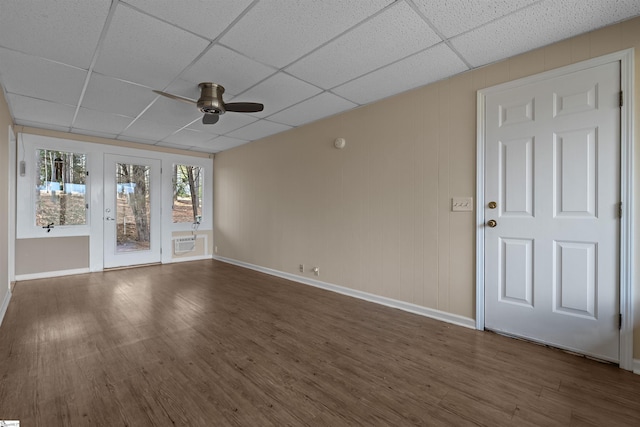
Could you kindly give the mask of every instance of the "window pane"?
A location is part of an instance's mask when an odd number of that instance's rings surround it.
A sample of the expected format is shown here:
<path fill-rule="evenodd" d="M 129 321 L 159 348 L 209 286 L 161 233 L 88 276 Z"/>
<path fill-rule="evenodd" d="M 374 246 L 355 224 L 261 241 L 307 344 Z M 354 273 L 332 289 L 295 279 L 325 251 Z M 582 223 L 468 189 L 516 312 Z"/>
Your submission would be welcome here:
<path fill-rule="evenodd" d="M 86 154 L 65 152 L 40 149 L 38 153 L 38 161 L 36 191 L 36 226 L 46 226 L 50 224 L 55 226 L 70 225 L 83 225 L 87 224 L 86 195 Z"/>
<path fill-rule="evenodd" d="M 174 165 L 173 176 L 174 187 L 172 209 L 173 223 L 200 223 L 202 215 L 202 195 L 203 167 L 184 165 Z"/>

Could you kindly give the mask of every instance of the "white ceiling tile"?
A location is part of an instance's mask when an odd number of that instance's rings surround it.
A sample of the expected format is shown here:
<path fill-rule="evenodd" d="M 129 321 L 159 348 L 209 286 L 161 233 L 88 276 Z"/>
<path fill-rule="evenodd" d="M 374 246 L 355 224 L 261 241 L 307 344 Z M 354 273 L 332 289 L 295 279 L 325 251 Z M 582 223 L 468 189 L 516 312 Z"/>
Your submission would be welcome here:
<path fill-rule="evenodd" d="M 264 104 L 264 110 L 259 113 L 251 113 L 258 117 L 264 117 L 273 114 L 294 104 L 311 97 L 321 92 L 322 90 L 314 86 L 288 75 L 284 73 L 279 73 L 264 81 L 237 97 L 234 101 L 243 102 L 258 102 Z"/>
<path fill-rule="evenodd" d="M 255 140 L 291 129 L 291 127 L 283 124 L 262 120 L 260 120 L 228 134 L 228 136 L 246 140 Z"/>
<path fill-rule="evenodd" d="M 157 141 L 131 136 L 123 136 L 121 135 L 117 137 L 118 140 L 130 142 L 139 143 L 147 145 L 156 145 Z"/>
<path fill-rule="evenodd" d="M 388 66 L 338 87 L 333 90 L 337 94 L 360 104 L 365 104 L 424 85 L 467 70 L 466 66 L 454 52 L 442 42 L 441 44 L 396 63 Z"/>
<path fill-rule="evenodd" d="M 174 0 L 126 0 L 129 4 L 157 17 L 165 20 L 209 39 L 214 39 L 236 19 L 250 4 L 252 0 L 236 0 L 232 1 L 224 0 L 182 0 L 178 2 Z"/>
<path fill-rule="evenodd" d="M 218 122 L 213 125 L 204 125 L 200 119 L 189 126 L 190 129 L 197 130 L 218 135 L 222 135 L 236 130 L 258 120 L 259 119 L 250 114 L 228 112 L 221 116 Z"/>
<path fill-rule="evenodd" d="M 158 89 L 163 89 L 188 65 L 204 50 L 208 43 L 203 39 L 164 22 L 160 21 L 124 6 L 118 6 L 94 70 L 106 75 L 123 79 Z"/>
<path fill-rule="evenodd" d="M 330 40 L 390 4 L 391 0 L 346 1 L 342 0 L 307 1 L 271 0 L 259 3 L 226 34 L 222 37 L 221 42 L 259 61 L 279 67 L 283 67 Z"/>
<path fill-rule="evenodd" d="M 633 0 L 620 0 L 613 3 L 600 0 L 567 0 L 561 1 L 547 0 L 476 29 L 451 40 L 454 47 L 471 64 L 476 67 L 500 60 L 564 39 L 572 35 L 586 32 L 607 24 L 620 20 L 627 16 L 640 14 L 640 2 Z"/>
<path fill-rule="evenodd" d="M 193 82 L 178 78 L 171 83 L 164 91 L 165 92 L 171 94 L 180 96 L 191 99 L 195 101 L 200 97 L 200 90 L 197 84 Z"/>
<path fill-rule="evenodd" d="M 45 125 L 53 125 L 64 128 L 69 129 L 75 113 L 75 108 L 70 106 L 16 95 L 8 94 L 7 99 L 13 117 L 17 122 L 21 121 L 33 123 L 37 123 L 39 128 Z"/>
<path fill-rule="evenodd" d="M 73 126 L 76 128 L 84 130 L 90 130 L 117 135 L 119 134 L 131 123 L 132 119 L 127 117 L 97 111 L 84 108 L 80 108 Z"/>
<path fill-rule="evenodd" d="M 165 97 L 159 96 L 157 100 L 151 106 L 141 117 L 142 119 L 170 125 L 174 125 L 178 127 L 182 127 L 186 126 L 195 120 L 202 116 L 196 105 L 192 105 L 179 101 Z"/>
<path fill-rule="evenodd" d="M 70 130 L 70 132 L 75 134 L 105 138 L 110 139 L 116 139 L 117 135 L 118 134 L 115 134 L 103 132 L 91 130 L 79 129 L 75 128 Z"/>
<path fill-rule="evenodd" d="M 82 91 L 87 72 L 78 68 L 68 66 L 40 58 L 0 48 L 0 75 L 4 83 L 5 90 L 10 93 L 71 105 L 77 105 Z"/>
<path fill-rule="evenodd" d="M 293 126 L 298 126 L 357 107 L 358 105 L 352 102 L 328 92 L 324 92 L 314 97 L 284 110 L 269 117 L 269 120 Z"/>
<path fill-rule="evenodd" d="M 154 145 L 163 147 L 176 149 L 187 150 L 191 148 L 190 146 L 186 146 L 184 145 L 167 142 L 161 141 Z"/>
<path fill-rule="evenodd" d="M 100 111 L 133 117 L 137 117 L 140 112 L 157 96 L 151 89 L 108 77 L 93 72 L 83 99 L 82 106 L 88 108 Z"/>
<path fill-rule="evenodd" d="M 212 152 L 213 142 L 213 138 L 210 139 L 205 141 L 194 141 L 192 145 L 189 147 L 193 148 L 196 147 L 200 148 L 205 149 L 209 152 Z"/>
<path fill-rule="evenodd" d="M 222 150 L 216 150 L 210 147 L 205 148 L 201 147 L 192 147 L 188 150 L 190 151 L 208 153 L 216 153 L 220 151 Z"/>
<path fill-rule="evenodd" d="M 431 0 L 412 0 L 418 8 L 443 35 L 448 38 L 472 29 L 539 1 L 540 0 L 486 0 L 480 1 L 458 0 L 435 1 Z"/>
<path fill-rule="evenodd" d="M 419 15 L 405 3 L 398 3 L 381 14 L 302 59 L 286 69 L 291 74 L 326 89 L 332 88 L 392 62 L 436 44 L 441 40 Z"/>
<path fill-rule="evenodd" d="M 186 80 L 192 83 L 196 89 L 198 84 L 202 82 L 213 82 L 222 85 L 225 89 L 225 95 L 234 95 L 244 91 L 275 72 L 275 70 L 262 64 L 247 58 L 222 46 L 217 45 L 212 48 L 190 68 L 181 75 L 181 79 Z"/>
<path fill-rule="evenodd" d="M 89 67 L 112 2 L 101 0 L 1 0 L 0 5 L 0 45 L 6 47 L 86 69 Z"/>
<path fill-rule="evenodd" d="M 205 142 L 212 140 L 215 136 L 211 134 L 194 130 L 188 129 L 184 129 L 166 138 L 162 141 L 181 145 L 182 146 L 193 146 Z"/>
<path fill-rule="evenodd" d="M 56 131 L 64 132 L 68 132 L 69 128 L 66 126 L 61 126 L 50 124 L 44 124 L 40 122 L 37 122 L 25 120 L 16 120 L 15 124 L 17 125 L 29 127 L 39 128 Z"/>
<path fill-rule="evenodd" d="M 171 126 L 164 124 L 149 121 L 141 119 L 137 119 L 129 128 L 122 132 L 121 137 L 131 137 L 148 141 L 159 141 L 164 139 L 179 129 L 179 127 Z"/>
<path fill-rule="evenodd" d="M 211 141 L 211 146 L 212 152 L 217 152 L 225 150 L 239 146 L 250 142 L 247 140 L 225 136 L 220 136 Z"/>

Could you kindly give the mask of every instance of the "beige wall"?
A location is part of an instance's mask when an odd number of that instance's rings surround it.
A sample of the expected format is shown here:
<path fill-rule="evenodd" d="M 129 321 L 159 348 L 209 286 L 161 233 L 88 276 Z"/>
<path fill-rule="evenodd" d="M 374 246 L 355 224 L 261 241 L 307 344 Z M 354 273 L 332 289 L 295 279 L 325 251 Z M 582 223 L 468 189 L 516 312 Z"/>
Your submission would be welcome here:
<path fill-rule="evenodd" d="M 8 247 L 9 237 L 8 219 L 9 211 L 9 188 L 8 171 L 10 166 L 9 159 L 9 128 L 13 122 L 5 99 L 2 91 L 0 89 L 0 306 L 1 308 L 9 289 L 8 267 L 9 255 Z"/>
<path fill-rule="evenodd" d="M 640 18 L 592 32 L 436 83 L 380 102 L 218 154 L 214 162 L 214 232 L 218 255 L 297 275 L 298 265 L 319 266 L 322 281 L 472 318 L 475 314 L 475 214 L 471 212 L 450 212 L 451 196 L 475 196 L 476 128 L 476 93 L 479 89 L 631 47 L 640 52 Z M 636 60 L 635 103 L 636 179 L 635 183 L 636 211 L 640 214 L 640 118 L 640 60 Z M 640 304 L 636 303 L 635 356 L 640 359 Z M 342 151 L 332 148 L 335 137 L 344 137 L 348 143 Z M 634 283 L 636 302 L 640 299 L 640 285 Z M 640 265 L 640 249 L 636 254 L 636 265 Z M 640 231 L 640 216 L 636 220 L 636 231 Z"/>
<path fill-rule="evenodd" d="M 15 270 L 16 276 L 69 270 L 85 269 L 89 268 L 89 236 L 81 236 L 79 237 L 67 237 L 45 238 L 23 239 L 16 240 L 16 261 Z"/>

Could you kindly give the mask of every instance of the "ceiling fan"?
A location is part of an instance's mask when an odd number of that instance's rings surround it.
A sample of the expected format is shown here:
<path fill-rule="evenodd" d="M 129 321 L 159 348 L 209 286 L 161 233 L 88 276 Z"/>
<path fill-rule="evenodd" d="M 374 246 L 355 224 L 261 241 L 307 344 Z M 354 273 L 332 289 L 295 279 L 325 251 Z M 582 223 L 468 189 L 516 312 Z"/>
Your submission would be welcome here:
<path fill-rule="evenodd" d="M 218 123 L 219 117 L 227 111 L 233 112 L 250 113 L 259 112 L 264 109 L 264 105 L 260 103 L 248 102 L 240 102 L 224 103 L 222 96 L 225 90 L 223 86 L 209 82 L 203 82 L 198 85 L 201 90 L 200 98 L 197 101 L 192 99 L 172 94 L 157 90 L 152 91 L 158 94 L 173 99 L 185 102 L 191 104 L 196 104 L 198 108 L 204 115 L 202 121 L 203 125 Z"/>

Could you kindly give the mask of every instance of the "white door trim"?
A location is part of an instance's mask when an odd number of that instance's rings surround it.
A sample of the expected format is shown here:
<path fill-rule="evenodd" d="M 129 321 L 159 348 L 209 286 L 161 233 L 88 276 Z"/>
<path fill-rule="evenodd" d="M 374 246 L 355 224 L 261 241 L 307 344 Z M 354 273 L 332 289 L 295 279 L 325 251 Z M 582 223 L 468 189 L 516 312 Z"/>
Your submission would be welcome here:
<path fill-rule="evenodd" d="M 16 206 L 16 179 L 17 139 L 12 126 L 9 126 L 8 132 L 9 148 L 9 152 L 8 185 L 9 183 L 8 192 L 9 193 L 8 204 L 9 211 L 8 218 L 8 277 L 9 287 L 11 287 L 11 283 L 15 281 L 15 244 L 16 230 L 15 226 Z"/>
<path fill-rule="evenodd" d="M 113 216 L 117 215 L 116 203 L 117 198 L 116 171 L 115 165 L 122 163 L 142 165 L 148 166 L 150 170 L 150 187 L 149 192 L 151 200 L 150 211 L 150 246 L 148 250 L 139 250 L 119 252 L 117 248 L 115 227 L 117 223 L 112 221 L 112 227 L 103 225 L 103 236 L 102 241 L 104 248 L 103 254 L 104 262 L 104 268 L 122 267 L 152 263 L 160 263 L 162 259 L 162 189 L 161 160 L 153 157 L 142 157 L 117 154 L 105 153 L 103 157 L 104 166 L 102 183 L 104 200 L 102 218 L 105 222 L 105 208 L 113 209 Z M 109 203 L 106 199 L 111 199 L 113 203 Z M 112 250 L 107 249 L 108 245 Z"/>
<path fill-rule="evenodd" d="M 621 160 L 620 167 L 622 214 L 620 225 L 620 312 L 623 319 L 620 332 L 620 360 L 619 365 L 622 369 L 633 370 L 633 286 L 636 278 L 634 268 L 634 247 L 633 243 L 634 231 L 633 217 L 635 213 L 633 195 L 634 167 L 633 156 L 633 105 L 634 49 L 625 50 L 505 83 L 477 91 L 477 136 L 476 221 L 476 328 L 484 331 L 485 323 L 485 278 L 484 226 L 485 156 L 485 99 L 488 94 L 563 75 L 605 64 L 619 61 L 621 66 L 621 89 L 624 94 L 624 101 L 621 110 L 620 136 L 621 140 Z"/>

